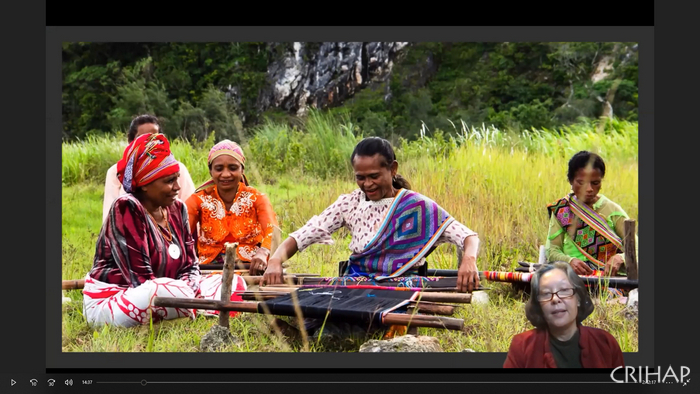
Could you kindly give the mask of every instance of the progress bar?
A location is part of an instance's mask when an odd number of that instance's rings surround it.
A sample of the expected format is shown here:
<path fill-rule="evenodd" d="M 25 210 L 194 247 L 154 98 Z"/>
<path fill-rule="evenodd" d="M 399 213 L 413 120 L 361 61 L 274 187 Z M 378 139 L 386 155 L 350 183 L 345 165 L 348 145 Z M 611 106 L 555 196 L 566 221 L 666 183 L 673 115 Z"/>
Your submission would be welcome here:
<path fill-rule="evenodd" d="M 555 382 L 549 381 L 527 381 L 523 382 L 493 381 L 447 381 L 443 382 L 433 381 L 386 381 L 368 382 L 346 381 L 283 381 L 275 382 L 253 381 L 159 381 L 151 381 L 143 380 L 141 381 L 94 382 L 97 384 L 138 384 L 144 386 L 148 384 L 327 384 L 331 383 L 350 384 L 619 384 L 623 382 L 601 382 L 579 381 L 580 382 L 568 381 Z"/>

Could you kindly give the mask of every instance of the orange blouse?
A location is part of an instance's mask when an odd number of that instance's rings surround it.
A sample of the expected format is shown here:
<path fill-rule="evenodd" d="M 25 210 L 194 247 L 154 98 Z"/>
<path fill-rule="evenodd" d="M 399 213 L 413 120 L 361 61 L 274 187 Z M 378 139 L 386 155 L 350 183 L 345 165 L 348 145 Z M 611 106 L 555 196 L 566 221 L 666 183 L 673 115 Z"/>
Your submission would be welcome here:
<path fill-rule="evenodd" d="M 225 242 L 239 242 L 237 253 L 239 259 L 250 262 L 261 247 L 267 254 L 269 259 L 273 228 L 278 225 L 276 217 L 268 197 L 254 188 L 241 183 L 230 209 L 226 211 L 224 202 L 218 194 L 216 186 L 201 191 L 191 195 L 186 201 L 191 232 L 197 240 L 196 244 L 199 264 L 209 264 L 221 254 L 225 254 Z M 198 237 L 197 233 L 197 223 L 201 229 Z"/>

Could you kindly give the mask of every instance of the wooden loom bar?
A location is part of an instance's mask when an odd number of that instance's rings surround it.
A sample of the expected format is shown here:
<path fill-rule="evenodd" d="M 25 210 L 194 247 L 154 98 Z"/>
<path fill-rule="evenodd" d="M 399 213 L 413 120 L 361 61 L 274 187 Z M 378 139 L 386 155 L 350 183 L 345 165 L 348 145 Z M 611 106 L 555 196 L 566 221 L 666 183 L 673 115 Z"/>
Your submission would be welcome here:
<path fill-rule="evenodd" d="M 415 310 L 420 313 L 434 314 L 439 315 L 443 315 L 450 316 L 454 314 L 456 307 L 449 305 L 441 305 L 418 303 L 411 303 L 408 308 L 409 313 Z"/>

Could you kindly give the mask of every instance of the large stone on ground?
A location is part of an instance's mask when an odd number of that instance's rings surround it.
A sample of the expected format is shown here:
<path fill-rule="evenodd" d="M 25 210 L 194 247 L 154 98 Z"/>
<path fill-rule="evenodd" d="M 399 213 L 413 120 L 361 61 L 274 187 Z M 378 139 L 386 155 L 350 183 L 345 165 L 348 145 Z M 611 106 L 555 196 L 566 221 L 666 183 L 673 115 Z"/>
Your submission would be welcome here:
<path fill-rule="evenodd" d="M 200 350 L 204 352 L 214 352 L 227 345 L 233 343 L 239 343 L 238 339 L 232 335 L 229 329 L 217 324 L 215 324 L 208 333 L 203 336 L 200 342 Z"/>
<path fill-rule="evenodd" d="M 360 347 L 359 352 L 443 352 L 443 351 L 436 337 L 424 336 L 405 335 L 387 340 L 371 340 L 365 343 Z"/>

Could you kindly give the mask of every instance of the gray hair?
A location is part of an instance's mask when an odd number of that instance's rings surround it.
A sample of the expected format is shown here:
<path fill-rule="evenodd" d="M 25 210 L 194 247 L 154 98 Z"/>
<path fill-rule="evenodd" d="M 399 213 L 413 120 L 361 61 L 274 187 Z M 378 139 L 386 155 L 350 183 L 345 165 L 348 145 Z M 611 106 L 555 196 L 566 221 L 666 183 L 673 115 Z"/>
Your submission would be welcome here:
<path fill-rule="evenodd" d="M 540 303 L 537 299 L 540 289 L 540 282 L 542 275 L 554 269 L 559 269 L 564 271 L 569 281 L 574 288 L 574 293 L 580 303 L 578 310 L 576 321 L 578 325 L 589 316 L 594 311 L 594 305 L 582 279 L 578 276 L 569 264 L 562 262 L 554 262 L 556 263 L 544 265 L 534 273 L 530 281 L 531 291 L 530 297 L 526 305 L 525 310 L 527 319 L 537 328 L 542 329 L 547 329 L 547 324 Z"/>

